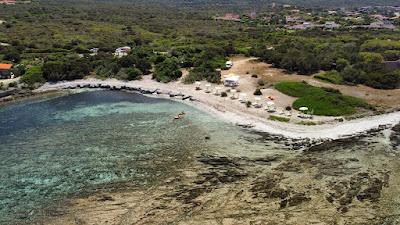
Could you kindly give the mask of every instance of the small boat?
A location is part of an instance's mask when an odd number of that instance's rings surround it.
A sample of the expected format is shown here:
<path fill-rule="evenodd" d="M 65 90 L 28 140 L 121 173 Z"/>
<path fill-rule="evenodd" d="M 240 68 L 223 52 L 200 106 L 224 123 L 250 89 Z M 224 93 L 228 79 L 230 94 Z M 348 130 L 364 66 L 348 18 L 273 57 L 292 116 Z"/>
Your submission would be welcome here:
<path fill-rule="evenodd" d="M 182 113 L 178 113 L 174 118 L 175 120 L 179 119 L 183 119 L 185 114 L 185 112 L 180 112 Z"/>

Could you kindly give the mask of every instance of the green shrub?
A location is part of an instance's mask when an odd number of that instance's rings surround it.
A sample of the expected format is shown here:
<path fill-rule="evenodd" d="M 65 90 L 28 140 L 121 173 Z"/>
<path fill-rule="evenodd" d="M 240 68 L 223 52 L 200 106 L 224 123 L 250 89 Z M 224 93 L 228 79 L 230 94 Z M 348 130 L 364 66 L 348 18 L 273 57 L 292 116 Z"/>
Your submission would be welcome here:
<path fill-rule="evenodd" d="M 10 49 L 6 51 L 3 57 L 4 60 L 10 61 L 16 63 L 20 62 L 21 60 L 21 56 L 19 52 L 15 49 Z"/>
<path fill-rule="evenodd" d="M 400 59 L 400 50 L 386 50 L 383 55 L 385 59 L 385 60 L 390 61 L 395 61 Z"/>
<path fill-rule="evenodd" d="M 382 52 L 386 50 L 400 50 L 400 41 L 385 40 L 373 39 L 374 40 L 369 40 L 365 42 L 361 45 L 361 50 L 363 51 L 367 51 Z"/>
<path fill-rule="evenodd" d="M 268 119 L 270 120 L 284 122 L 289 122 L 290 120 L 290 118 L 283 117 L 272 115 L 270 115 Z"/>
<path fill-rule="evenodd" d="M 257 82 L 258 85 L 260 86 L 264 86 L 265 84 L 265 82 L 261 79 L 260 78 Z"/>
<path fill-rule="evenodd" d="M 360 52 L 359 55 L 364 62 L 367 63 L 383 63 L 384 59 L 384 58 L 380 53 L 368 52 Z"/>
<path fill-rule="evenodd" d="M 226 92 L 222 92 L 221 95 L 221 97 L 227 97 L 227 93 Z"/>
<path fill-rule="evenodd" d="M 316 125 L 318 124 L 312 121 L 301 121 L 296 124 L 311 126 Z"/>
<path fill-rule="evenodd" d="M 100 65 L 94 69 L 96 74 L 97 75 L 103 78 L 111 77 L 115 75 L 119 72 L 120 69 L 117 63 L 110 63 L 107 65 Z"/>
<path fill-rule="evenodd" d="M 127 79 L 130 80 L 136 80 L 140 79 L 142 75 L 142 71 L 138 70 L 140 69 L 134 68 L 130 68 L 126 71 L 127 77 Z"/>
<path fill-rule="evenodd" d="M 251 101 L 247 101 L 246 103 L 246 107 L 249 108 L 251 107 L 252 103 Z"/>
<path fill-rule="evenodd" d="M 343 81 L 343 79 L 339 73 L 335 70 L 330 70 L 332 71 L 322 72 L 315 76 L 315 78 L 335 84 L 341 84 Z"/>
<path fill-rule="evenodd" d="M 182 72 L 181 72 L 179 64 L 175 59 L 171 58 L 167 58 L 161 63 L 156 65 L 155 70 L 153 74 L 153 78 L 157 80 L 159 82 L 163 82 L 165 83 L 176 80 L 182 76 Z"/>
<path fill-rule="evenodd" d="M 257 96 L 263 95 L 262 94 L 261 90 L 257 88 L 253 94 Z"/>
<path fill-rule="evenodd" d="M 196 81 L 206 80 L 207 81 L 211 83 L 215 83 L 217 84 L 221 83 L 221 73 L 218 71 L 201 71 L 195 68 L 196 69 L 191 70 L 184 80 L 184 83 L 188 84 L 193 83 Z"/>
<path fill-rule="evenodd" d="M 68 58 L 64 57 L 60 59 L 48 59 L 43 65 L 42 69 L 43 73 L 43 77 L 48 81 L 72 80 L 76 79 L 80 79 L 89 74 L 91 70 L 90 65 L 87 59 L 83 58 Z"/>
<path fill-rule="evenodd" d="M 336 69 L 337 71 L 341 71 L 351 63 L 347 60 L 342 58 L 340 58 L 336 60 Z"/>
<path fill-rule="evenodd" d="M 43 83 L 46 81 L 43 76 L 42 69 L 40 66 L 36 66 L 28 69 L 26 73 L 21 77 L 21 82 L 22 82 L 30 86 L 34 85 L 36 83 Z"/>
<path fill-rule="evenodd" d="M 8 87 L 17 87 L 17 82 L 13 81 L 15 82 L 10 82 L 8 85 Z"/>

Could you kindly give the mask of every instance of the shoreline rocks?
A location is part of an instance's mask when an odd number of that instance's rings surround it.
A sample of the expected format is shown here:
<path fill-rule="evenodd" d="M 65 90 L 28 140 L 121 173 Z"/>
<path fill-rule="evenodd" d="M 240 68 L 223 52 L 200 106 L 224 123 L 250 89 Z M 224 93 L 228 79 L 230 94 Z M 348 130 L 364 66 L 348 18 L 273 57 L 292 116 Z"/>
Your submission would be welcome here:
<path fill-rule="evenodd" d="M 191 95 L 186 95 L 180 92 L 176 92 L 169 90 L 163 90 L 156 88 L 144 88 L 136 83 L 115 82 L 111 83 L 98 80 L 100 81 L 76 81 L 55 83 L 46 88 L 39 88 L 38 90 L 34 90 L 33 93 L 37 93 L 49 90 L 85 88 L 96 89 L 104 89 L 120 91 L 132 91 L 151 96 L 157 95 L 163 98 L 170 98 L 174 100 L 191 101 L 196 101 L 198 100 Z M 294 150 L 303 150 L 327 141 L 331 141 L 330 134 L 325 138 L 313 137 L 314 134 L 311 135 L 312 138 L 297 138 L 295 134 L 293 137 L 289 137 L 282 135 L 269 133 L 268 130 L 258 129 L 264 125 L 259 125 L 256 120 L 254 124 L 250 121 L 246 122 L 247 123 L 236 121 L 237 125 L 245 129 L 253 130 L 262 130 L 258 133 L 263 133 L 262 137 L 269 136 L 266 140 L 272 140 L 286 143 L 284 144 Z M 380 125 L 382 126 L 365 131 L 340 136 L 339 134 L 333 139 L 345 139 L 351 137 L 361 136 L 367 133 L 380 131 L 390 126 L 387 125 Z M 0 101 L 10 101 L 14 98 L 6 99 L 0 99 Z M 238 119 L 232 119 L 233 122 Z M 286 128 L 290 130 L 290 127 Z"/>

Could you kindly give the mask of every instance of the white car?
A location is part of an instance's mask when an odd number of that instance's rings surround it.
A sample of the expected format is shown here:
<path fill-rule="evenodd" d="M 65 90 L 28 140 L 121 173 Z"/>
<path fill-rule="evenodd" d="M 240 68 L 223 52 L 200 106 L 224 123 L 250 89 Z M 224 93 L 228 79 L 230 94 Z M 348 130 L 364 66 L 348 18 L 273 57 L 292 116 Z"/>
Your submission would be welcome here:
<path fill-rule="evenodd" d="M 227 61 L 225 65 L 225 67 L 229 69 L 233 67 L 233 62 L 231 61 Z"/>

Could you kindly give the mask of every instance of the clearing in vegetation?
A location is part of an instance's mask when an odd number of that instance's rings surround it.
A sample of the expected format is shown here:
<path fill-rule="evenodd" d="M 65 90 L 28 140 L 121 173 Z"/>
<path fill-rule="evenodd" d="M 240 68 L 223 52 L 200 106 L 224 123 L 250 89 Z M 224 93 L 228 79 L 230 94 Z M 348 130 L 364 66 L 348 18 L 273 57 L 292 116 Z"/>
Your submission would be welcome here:
<path fill-rule="evenodd" d="M 366 108 L 371 109 L 371 106 L 367 104 L 364 100 L 357 98 L 349 96 L 343 95 L 336 89 L 316 87 L 310 85 L 305 82 L 281 82 L 275 85 L 275 87 L 277 90 L 289 96 L 298 97 L 298 98 L 293 104 L 293 108 L 298 109 L 303 106 L 307 107 L 316 115 L 333 116 L 337 116 L 348 115 L 356 113 L 356 108 Z"/>

